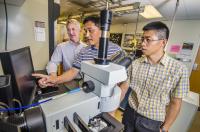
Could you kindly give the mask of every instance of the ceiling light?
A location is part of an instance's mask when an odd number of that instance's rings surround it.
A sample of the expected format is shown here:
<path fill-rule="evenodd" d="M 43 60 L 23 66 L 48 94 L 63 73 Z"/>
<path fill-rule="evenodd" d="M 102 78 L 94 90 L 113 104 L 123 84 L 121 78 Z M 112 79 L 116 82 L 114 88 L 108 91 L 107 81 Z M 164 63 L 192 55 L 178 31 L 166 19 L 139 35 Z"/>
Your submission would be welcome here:
<path fill-rule="evenodd" d="M 66 21 L 57 21 L 58 24 L 62 24 L 66 25 Z"/>
<path fill-rule="evenodd" d="M 116 12 L 114 11 L 119 11 L 132 10 L 133 8 L 133 6 L 123 6 L 125 7 L 121 7 L 113 9 L 111 10 L 113 11 Z"/>
<path fill-rule="evenodd" d="M 148 19 L 157 18 L 159 18 L 163 16 L 158 12 L 159 11 L 155 9 L 157 8 L 155 8 L 151 5 L 145 5 L 145 7 L 144 12 L 140 13 L 140 16 L 141 14 L 144 18 Z"/>

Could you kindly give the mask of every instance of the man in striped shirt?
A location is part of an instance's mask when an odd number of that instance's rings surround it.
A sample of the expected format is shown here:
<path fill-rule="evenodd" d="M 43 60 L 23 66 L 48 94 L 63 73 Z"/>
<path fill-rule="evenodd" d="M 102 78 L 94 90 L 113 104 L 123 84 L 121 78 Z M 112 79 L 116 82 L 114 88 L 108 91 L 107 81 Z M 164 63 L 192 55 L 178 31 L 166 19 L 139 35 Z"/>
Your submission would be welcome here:
<path fill-rule="evenodd" d="M 125 132 L 163 132 L 168 131 L 171 126 L 175 120 L 180 111 L 182 100 L 188 93 L 189 89 L 189 83 L 188 70 L 185 65 L 170 57 L 163 51 L 165 47 L 168 39 L 169 33 L 168 27 L 164 23 L 160 22 L 153 22 L 146 25 L 143 29 L 144 33 L 142 39 L 142 51 L 144 56 L 136 60 L 132 64 L 132 70 L 130 78 L 130 85 L 132 92 L 129 96 L 128 102 L 129 102 L 125 110 L 122 121 L 125 126 Z"/>
<path fill-rule="evenodd" d="M 73 63 L 72 68 L 65 72 L 60 76 L 54 77 L 46 75 L 38 74 L 33 74 L 33 76 L 40 77 L 42 78 L 39 81 L 40 86 L 44 87 L 46 86 L 50 86 L 66 82 L 73 80 L 78 74 L 80 71 L 80 65 L 82 61 L 92 60 L 96 57 L 98 56 L 99 41 L 101 34 L 100 26 L 99 24 L 100 20 L 99 17 L 95 17 L 91 16 L 84 19 L 86 20 L 83 21 L 84 27 L 84 31 L 85 39 L 88 45 L 88 46 L 83 48 L 76 57 Z M 115 54 L 119 51 L 122 51 L 122 49 L 117 45 L 110 42 L 108 44 L 108 49 L 107 56 L 108 58 Z"/>

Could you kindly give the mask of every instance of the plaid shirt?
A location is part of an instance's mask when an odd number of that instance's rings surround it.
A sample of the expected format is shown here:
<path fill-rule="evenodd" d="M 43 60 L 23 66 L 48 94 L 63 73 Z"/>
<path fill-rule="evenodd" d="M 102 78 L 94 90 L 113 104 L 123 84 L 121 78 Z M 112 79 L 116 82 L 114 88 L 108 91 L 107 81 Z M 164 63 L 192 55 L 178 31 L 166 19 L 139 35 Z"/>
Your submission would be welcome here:
<path fill-rule="evenodd" d="M 164 121 L 165 119 L 166 111 L 166 107 L 169 103 L 171 98 L 175 97 L 178 98 L 182 98 L 186 96 L 188 94 L 189 90 L 189 83 L 188 70 L 186 66 L 180 62 L 170 57 L 165 54 L 160 61 L 159 64 L 153 65 L 149 64 L 146 57 L 142 57 L 136 60 L 132 63 L 132 74 L 130 82 L 130 87 L 132 88 L 132 92 L 129 97 L 129 105 L 134 109 L 140 114 L 150 119 L 152 119 L 158 121 Z"/>

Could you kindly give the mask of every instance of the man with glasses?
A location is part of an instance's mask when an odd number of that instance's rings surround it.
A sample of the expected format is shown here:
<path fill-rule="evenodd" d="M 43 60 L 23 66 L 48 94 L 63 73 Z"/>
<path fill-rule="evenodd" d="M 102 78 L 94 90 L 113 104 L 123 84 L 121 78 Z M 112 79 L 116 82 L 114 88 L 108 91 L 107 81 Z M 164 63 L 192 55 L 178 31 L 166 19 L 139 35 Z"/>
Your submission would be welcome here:
<path fill-rule="evenodd" d="M 88 46 L 83 48 L 76 57 L 73 63 L 72 68 L 65 72 L 60 76 L 54 77 L 46 75 L 40 74 L 33 74 L 33 76 L 37 77 L 41 77 L 41 79 L 39 81 L 40 86 L 44 87 L 46 86 L 50 86 L 54 85 L 59 84 L 73 80 L 78 74 L 80 72 L 81 62 L 83 61 L 92 60 L 96 57 L 98 56 L 98 52 L 100 36 L 101 36 L 100 23 L 100 17 L 90 16 L 86 18 L 85 18 L 83 22 L 84 26 L 84 31 L 85 39 L 88 45 Z M 108 43 L 108 48 L 107 57 L 109 58 L 113 55 L 117 53 L 118 51 L 122 51 L 122 50 L 118 45 L 114 44 L 111 42 Z"/>
<path fill-rule="evenodd" d="M 122 121 L 125 126 L 125 132 L 157 132 L 161 131 L 163 132 L 168 131 L 175 120 L 180 111 L 182 100 L 188 93 L 189 89 L 189 83 L 188 70 L 185 65 L 170 57 L 165 53 L 164 49 L 167 43 L 169 35 L 169 29 L 164 23 L 160 22 L 152 22 L 143 27 L 143 31 L 142 44 L 141 43 L 142 51 L 144 56 L 132 62 L 132 70 L 130 78 L 130 86 L 132 90 L 131 94 L 129 95 L 128 104 L 124 112 Z M 123 87 L 127 89 L 129 87 Z"/>

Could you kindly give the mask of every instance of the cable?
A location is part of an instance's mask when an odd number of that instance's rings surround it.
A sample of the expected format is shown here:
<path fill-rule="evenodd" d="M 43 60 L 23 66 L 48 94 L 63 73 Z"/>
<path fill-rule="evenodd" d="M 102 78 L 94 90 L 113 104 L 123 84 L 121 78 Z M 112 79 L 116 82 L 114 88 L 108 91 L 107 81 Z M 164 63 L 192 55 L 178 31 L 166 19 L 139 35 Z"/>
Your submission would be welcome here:
<path fill-rule="evenodd" d="M 7 42 L 8 28 L 8 20 L 7 11 L 7 7 L 6 0 L 4 0 L 5 13 L 6 19 L 6 30 L 5 43 L 5 50 L 7 50 Z"/>
<path fill-rule="evenodd" d="M 23 107 L 22 106 L 21 102 L 17 99 L 13 98 L 15 99 L 12 99 L 12 101 L 17 102 L 19 107 Z M 21 114 L 22 110 L 23 109 L 20 109 L 19 114 Z"/>
<path fill-rule="evenodd" d="M 171 36 L 171 34 L 173 27 L 176 15 L 178 8 L 179 4 L 179 0 L 177 0 L 176 3 L 175 11 L 174 12 L 172 20 L 170 27 L 168 40 L 166 45 L 169 45 L 168 44 L 169 40 Z M 166 47 L 168 46 L 164 46 Z"/>
<path fill-rule="evenodd" d="M 9 107 L 6 103 L 2 102 L 0 102 L 0 109 L 8 109 Z M 4 112 L 0 114 L 1 117 L 2 115 L 4 113 L 5 115 L 5 112 L 7 112 L 8 115 L 8 111 L 2 111 L 0 111 L 1 112 Z"/>
<path fill-rule="evenodd" d="M 6 116 L 7 116 L 9 112 L 7 111 L 3 111 L 5 112 L 0 111 L 0 119 L 2 119 Z M 6 109 L 6 107 L 0 105 L 0 109 Z"/>
<path fill-rule="evenodd" d="M 0 102 L 0 106 L 2 106 L 8 108 L 10 107 L 5 103 L 3 102 Z"/>
<path fill-rule="evenodd" d="M 61 97 L 67 94 L 72 94 L 80 91 L 82 89 L 80 88 L 76 88 L 68 92 L 64 93 L 60 95 L 55 96 L 51 98 L 44 100 L 43 100 L 39 102 L 28 105 L 15 108 L 0 109 L 0 112 L 10 111 L 14 111 L 19 110 L 26 109 L 37 106 L 44 103 L 48 102 L 48 101 L 56 99 Z"/>
<path fill-rule="evenodd" d="M 138 26 L 139 18 L 139 14 L 140 8 L 138 7 L 137 17 L 136 22 L 135 30 L 135 34 L 136 36 Z"/>
<path fill-rule="evenodd" d="M 27 109 L 31 107 L 37 106 L 41 104 L 49 101 L 53 99 L 51 98 L 37 103 L 34 103 L 30 105 L 20 107 L 14 108 L 0 109 L 0 112 L 9 111 L 14 111 L 18 110 Z"/>

